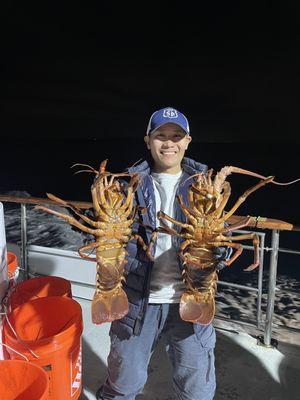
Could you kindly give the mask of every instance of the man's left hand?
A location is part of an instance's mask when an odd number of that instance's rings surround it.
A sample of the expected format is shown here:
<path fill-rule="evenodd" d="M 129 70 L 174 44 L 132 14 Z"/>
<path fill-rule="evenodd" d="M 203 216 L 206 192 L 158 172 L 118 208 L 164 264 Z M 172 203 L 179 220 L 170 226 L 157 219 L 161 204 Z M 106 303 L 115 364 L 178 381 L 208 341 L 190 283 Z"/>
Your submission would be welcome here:
<path fill-rule="evenodd" d="M 219 271 L 225 268 L 226 266 L 224 262 L 225 261 L 230 258 L 231 252 L 232 254 L 232 250 L 231 248 L 226 246 L 227 247 L 214 247 L 213 250 L 214 259 L 217 261 L 216 268 Z"/>

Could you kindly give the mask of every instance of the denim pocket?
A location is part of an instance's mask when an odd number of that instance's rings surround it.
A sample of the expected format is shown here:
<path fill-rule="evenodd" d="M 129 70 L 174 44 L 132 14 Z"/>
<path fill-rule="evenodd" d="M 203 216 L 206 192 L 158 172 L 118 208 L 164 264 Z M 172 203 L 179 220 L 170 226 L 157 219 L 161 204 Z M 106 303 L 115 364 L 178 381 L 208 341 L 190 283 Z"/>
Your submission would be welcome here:
<path fill-rule="evenodd" d="M 125 340 L 130 338 L 133 334 L 134 320 L 131 320 L 133 319 L 126 317 L 124 317 L 120 320 L 116 320 L 111 323 L 110 331 L 109 332 L 112 341 L 114 337 L 115 337 L 119 339 L 120 340 Z"/>

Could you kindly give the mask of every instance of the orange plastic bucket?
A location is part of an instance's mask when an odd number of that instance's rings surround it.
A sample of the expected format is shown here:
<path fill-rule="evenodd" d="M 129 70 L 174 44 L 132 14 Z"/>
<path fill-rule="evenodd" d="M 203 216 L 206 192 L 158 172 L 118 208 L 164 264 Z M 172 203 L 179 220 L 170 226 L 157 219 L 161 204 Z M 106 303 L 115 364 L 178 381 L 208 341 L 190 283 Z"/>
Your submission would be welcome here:
<path fill-rule="evenodd" d="M 13 309 L 26 302 L 33 299 L 45 297 L 50 296 L 59 296 L 72 297 L 71 286 L 71 282 L 63 278 L 54 276 L 45 276 L 43 277 L 38 277 L 27 280 L 17 285 L 11 294 L 10 293 L 9 302 L 11 309 Z"/>
<path fill-rule="evenodd" d="M 17 339 L 6 319 L 3 328 L 4 343 L 6 344 L 29 359 L 31 362 L 44 368 L 48 376 L 49 382 L 49 390 L 48 399 L 55 400 L 59 400 L 78 399 L 82 388 L 81 357 L 81 338 L 83 327 L 82 316 L 82 312 L 80 304 L 71 298 L 58 296 L 53 296 L 31 300 L 14 309 L 7 317 L 18 338 Z M 7 350 L 11 359 L 21 359 L 21 356 L 8 348 Z"/>
<path fill-rule="evenodd" d="M 0 361 L 0 399 L 7 400 L 46 400 L 48 397 L 48 379 L 46 373 L 42 368 L 27 361 L 15 360 L 6 360 L 4 361 Z"/>
<path fill-rule="evenodd" d="M 8 275 L 9 279 L 12 279 L 14 276 L 16 272 L 18 267 L 18 263 L 17 256 L 12 252 L 7 252 L 7 257 Z"/>

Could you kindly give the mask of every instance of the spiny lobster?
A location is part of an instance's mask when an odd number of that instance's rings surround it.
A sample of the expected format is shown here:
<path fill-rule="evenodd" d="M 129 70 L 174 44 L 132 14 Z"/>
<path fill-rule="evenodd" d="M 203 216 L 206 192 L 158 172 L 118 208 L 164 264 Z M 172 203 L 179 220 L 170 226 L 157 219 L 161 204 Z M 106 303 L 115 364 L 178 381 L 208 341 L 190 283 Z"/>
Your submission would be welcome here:
<path fill-rule="evenodd" d="M 207 174 L 199 173 L 189 178 L 197 177 L 196 181 L 189 186 L 188 193 L 188 205 L 184 204 L 181 197 L 177 196 L 180 206 L 187 219 L 187 223 L 182 223 L 161 212 L 157 213 L 161 223 L 160 231 L 179 236 L 184 240 L 179 247 L 179 255 L 183 263 L 183 279 L 186 289 L 181 297 L 180 306 L 180 315 L 183 320 L 206 325 L 212 322 L 215 312 L 215 296 L 218 276 L 216 266 L 217 262 L 213 251 L 215 247 L 227 246 L 236 250 L 230 259 L 223 263 L 228 267 L 242 254 L 243 248 L 241 244 L 234 242 L 238 241 L 252 239 L 254 247 L 254 262 L 244 271 L 251 271 L 259 265 L 259 238 L 257 234 L 252 233 L 226 237 L 232 231 L 248 226 L 252 217 L 248 216 L 240 222 L 225 227 L 224 225 L 246 199 L 252 193 L 269 183 L 284 185 L 292 184 L 298 180 L 286 183 L 275 182 L 273 176 L 265 177 L 256 173 L 232 166 L 226 166 L 219 171 L 213 179 L 213 169 L 209 170 Z M 262 179 L 259 183 L 245 191 L 227 213 L 224 210 L 231 194 L 231 186 L 225 179 L 232 173 L 236 173 L 254 176 Z M 175 229 L 168 226 L 163 220 L 169 221 L 181 228 L 179 232 Z"/>
<path fill-rule="evenodd" d="M 146 252 L 151 251 L 145 244 L 142 238 L 137 234 L 132 232 L 132 226 L 135 220 L 138 207 L 133 205 L 134 194 L 139 182 L 138 174 L 132 174 L 124 173 L 114 174 L 106 171 L 107 160 L 103 160 L 98 171 L 86 164 L 75 164 L 74 166 L 81 165 L 89 169 L 76 172 L 90 172 L 96 175 L 91 188 L 94 218 L 87 217 L 81 210 L 72 204 L 49 193 L 48 197 L 60 206 L 70 208 L 86 225 L 71 216 L 53 210 L 43 206 L 36 206 L 35 208 L 62 218 L 70 224 L 95 237 L 96 241 L 82 247 L 78 251 L 81 257 L 88 260 L 97 262 L 96 288 L 92 303 L 92 320 L 95 325 L 121 318 L 128 313 L 128 298 L 122 287 L 122 283 L 125 279 L 124 274 L 124 267 L 127 262 L 126 258 L 127 252 L 125 248 L 128 242 L 133 239 L 138 240 Z M 117 177 L 131 177 L 127 187 L 126 195 Z M 96 249 L 96 257 L 85 254 L 86 251 L 92 251 Z"/>

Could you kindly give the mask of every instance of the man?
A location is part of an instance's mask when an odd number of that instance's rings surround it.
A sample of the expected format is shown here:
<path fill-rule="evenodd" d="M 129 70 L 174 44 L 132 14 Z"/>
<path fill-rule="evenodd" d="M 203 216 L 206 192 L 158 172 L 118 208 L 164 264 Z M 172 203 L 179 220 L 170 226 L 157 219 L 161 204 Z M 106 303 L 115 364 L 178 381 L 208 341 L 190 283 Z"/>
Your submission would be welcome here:
<path fill-rule="evenodd" d="M 159 232 L 154 250 L 154 262 L 148 259 L 143 249 L 136 243 L 132 241 L 128 244 L 128 262 L 126 266 L 127 276 L 124 285 L 129 301 L 129 313 L 123 318 L 112 323 L 110 331 L 111 347 L 108 359 L 108 377 L 106 383 L 97 391 L 97 399 L 133 400 L 142 389 L 147 379 L 147 369 L 152 354 L 161 335 L 165 334 L 168 355 L 173 366 L 173 385 L 175 398 L 185 400 L 213 400 L 215 391 L 214 347 L 215 343 L 215 331 L 211 324 L 205 326 L 184 321 L 180 318 L 179 311 L 180 297 L 184 290 L 181 273 L 182 266 L 177 253 L 179 245 L 178 237 Z M 145 161 L 129 170 L 130 173 L 137 172 L 142 180 L 136 192 L 137 203 L 142 207 L 146 207 L 147 213 L 142 214 L 143 224 L 138 227 L 139 234 L 149 243 L 151 231 L 145 227 L 150 226 L 153 230 L 159 226 L 157 212 L 161 210 L 178 221 L 186 221 L 175 195 L 180 193 L 185 200 L 190 181 L 186 179 L 195 173 L 208 171 L 206 166 L 183 156 L 190 143 L 191 139 L 188 121 L 182 113 L 170 106 L 152 113 L 144 140 L 151 154 L 151 161 Z M 226 248 L 221 248 L 221 257 L 217 255 L 221 267 L 226 255 Z"/>

